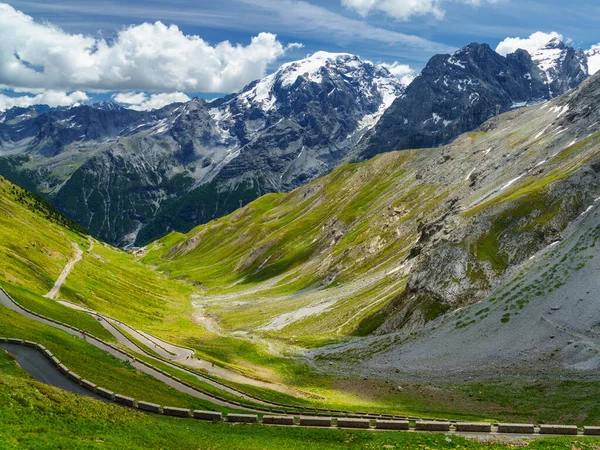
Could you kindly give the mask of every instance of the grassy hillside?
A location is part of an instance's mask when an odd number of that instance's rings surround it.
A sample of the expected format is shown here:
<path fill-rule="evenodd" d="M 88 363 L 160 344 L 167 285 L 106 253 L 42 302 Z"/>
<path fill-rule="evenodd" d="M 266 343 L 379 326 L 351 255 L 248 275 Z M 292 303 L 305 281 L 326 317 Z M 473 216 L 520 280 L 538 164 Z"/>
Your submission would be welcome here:
<path fill-rule="evenodd" d="M 218 331 L 258 336 L 293 345 L 314 346 L 347 336 L 365 335 L 377 330 L 413 330 L 449 311 L 479 301 L 505 280 L 508 271 L 557 239 L 566 226 L 590 205 L 597 196 L 600 138 L 595 119 L 587 113 L 590 95 L 582 99 L 566 97 L 542 106 L 517 110 L 492 119 L 477 131 L 460 137 L 453 144 L 437 149 L 389 153 L 364 163 L 344 165 L 325 177 L 285 195 L 269 194 L 228 216 L 196 228 L 186 235 L 173 233 L 150 245 L 143 261 L 168 274 L 170 278 L 185 280 L 202 291 L 194 303 L 195 313 Z M 597 77 L 580 88 L 584 91 L 600 84 Z"/>
<path fill-rule="evenodd" d="M 415 449 L 506 449 L 515 447 L 498 443 L 482 444 L 454 436 L 450 439 L 443 435 L 411 433 L 390 433 L 309 429 L 256 426 L 233 426 L 223 423 L 216 424 L 144 414 L 75 395 L 33 381 L 17 366 L 13 359 L 0 350 L 0 371 L 2 378 L 0 385 L 0 414 L 2 425 L 0 429 L 0 440 L 3 449 L 94 448 L 117 449 L 254 449 L 276 448 L 282 450 L 293 449 L 388 449 L 392 448 Z M 596 441 L 582 438 L 553 438 L 534 441 L 527 447 L 532 449 L 593 449 Z"/>

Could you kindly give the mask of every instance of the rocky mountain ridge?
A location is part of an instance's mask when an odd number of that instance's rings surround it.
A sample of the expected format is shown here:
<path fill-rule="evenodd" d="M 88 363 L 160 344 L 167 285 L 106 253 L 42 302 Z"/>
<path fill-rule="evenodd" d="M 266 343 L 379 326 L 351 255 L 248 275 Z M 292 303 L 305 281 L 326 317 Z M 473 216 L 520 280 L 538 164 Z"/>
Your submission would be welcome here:
<path fill-rule="evenodd" d="M 600 93 L 600 73 L 572 91 L 545 104 L 512 110 L 494 118 L 442 148 L 390 152 L 363 163 L 344 164 L 330 174 L 288 193 L 268 195 L 226 217 L 198 227 L 186 234 L 173 233 L 151 245 L 144 260 L 175 278 L 183 278 L 203 288 L 195 307 L 216 321 L 225 331 L 309 342 L 327 342 L 334 337 L 398 334 L 403 337 L 457 316 L 464 319 L 453 324 L 459 330 L 487 318 L 484 306 L 463 317 L 459 312 L 501 291 L 502 301 L 496 309 L 497 327 L 507 321 L 505 305 L 512 298 L 511 316 L 539 297 L 559 288 L 564 271 L 553 268 L 554 277 L 543 282 L 543 290 L 524 287 L 529 263 L 566 240 L 580 219 L 597 213 L 600 179 L 600 119 L 596 106 Z M 516 279 L 522 292 L 518 303 L 507 285 Z M 580 260 L 569 262 L 568 273 L 581 271 Z"/>
<path fill-rule="evenodd" d="M 97 236 L 119 245 L 131 245 L 136 241 L 144 243 L 173 229 L 186 230 L 198 224 L 228 213 L 265 193 L 292 189 L 329 171 L 349 152 L 404 87 L 387 69 L 352 55 L 319 52 L 303 60 L 286 64 L 273 74 L 228 97 L 211 102 L 198 99 L 149 112 L 129 110 L 109 101 L 89 106 L 51 109 L 42 107 L 6 111 L 0 119 L 0 172 L 16 182 L 43 194 Z"/>
<path fill-rule="evenodd" d="M 504 59 L 485 45 L 473 44 L 452 55 L 437 55 L 407 89 L 387 69 L 352 55 L 319 52 L 303 60 L 284 64 L 278 71 L 232 95 L 210 102 L 198 99 L 152 111 L 132 111 L 109 101 L 89 106 L 50 109 L 43 107 L 9 110 L 0 115 L 0 174 L 43 195 L 98 237 L 122 246 L 142 245 L 172 230 L 187 231 L 196 225 L 224 215 L 266 193 L 288 191 L 325 174 L 343 162 L 394 149 L 438 146 L 473 128 L 497 112 L 546 100 L 577 84 L 586 77 L 585 55 L 555 41 L 532 57 L 522 50 Z"/>
<path fill-rule="evenodd" d="M 437 147 L 448 143 L 461 134 L 472 130 L 499 113 L 520 107 L 542 103 L 556 97 L 577 86 L 588 77 L 587 55 L 569 46 L 554 38 L 543 48 L 531 55 L 522 49 L 503 57 L 486 45 L 473 43 L 461 49 L 452 55 L 438 55 L 433 57 L 421 73 L 398 99 L 390 106 L 376 126 L 366 135 L 355 152 L 362 159 L 367 159 L 379 153 L 399 149 Z"/>

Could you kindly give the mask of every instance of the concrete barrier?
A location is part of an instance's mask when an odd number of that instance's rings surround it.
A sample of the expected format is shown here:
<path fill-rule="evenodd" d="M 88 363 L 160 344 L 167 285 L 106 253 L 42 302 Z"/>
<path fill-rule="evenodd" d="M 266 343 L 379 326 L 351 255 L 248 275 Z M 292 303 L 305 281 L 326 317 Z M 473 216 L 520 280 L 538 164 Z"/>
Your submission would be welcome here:
<path fill-rule="evenodd" d="M 366 429 L 370 428 L 370 420 L 366 419 L 343 418 L 337 418 L 337 426 L 344 428 L 357 428 Z"/>
<path fill-rule="evenodd" d="M 600 436 L 600 427 L 594 426 L 585 426 L 583 429 L 583 434 L 586 435 L 596 436 Z"/>
<path fill-rule="evenodd" d="M 408 420 L 393 420 L 377 419 L 375 425 L 375 429 L 398 430 L 409 430 L 409 424 Z"/>
<path fill-rule="evenodd" d="M 258 417 L 257 415 L 249 414 L 227 414 L 227 420 L 228 422 L 237 423 L 258 423 Z"/>
<path fill-rule="evenodd" d="M 162 408 L 160 405 L 141 401 L 138 401 L 137 406 L 139 410 L 155 413 L 160 414 L 162 413 Z"/>
<path fill-rule="evenodd" d="M 432 421 L 420 421 L 422 420 L 416 422 L 416 430 L 421 431 L 429 431 L 442 432 L 446 432 L 450 430 L 450 422 Z"/>
<path fill-rule="evenodd" d="M 7 342 L 7 338 L 4 337 L 0 337 L 0 343 L 5 343 Z"/>
<path fill-rule="evenodd" d="M 570 435 L 578 435 L 578 428 L 573 425 L 540 425 L 540 434 L 549 434 Z"/>
<path fill-rule="evenodd" d="M 163 406 L 163 411 L 164 415 L 172 416 L 177 417 L 191 417 L 191 410 L 187 409 L 173 407 L 169 407 L 165 406 L 164 408 Z"/>
<path fill-rule="evenodd" d="M 488 433 L 492 431 L 492 427 L 491 423 L 472 423 L 458 422 L 455 423 L 456 431 L 461 432 L 479 432 Z"/>
<path fill-rule="evenodd" d="M 332 427 L 332 417 L 300 417 L 300 426 L 325 427 Z"/>
<path fill-rule="evenodd" d="M 221 412 L 195 410 L 194 412 L 193 410 L 193 417 L 200 420 L 218 421 L 222 421 L 223 420 L 223 416 Z"/>
<path fill-rule="evenodd" d="M 91 391 L 96 392 L 97 386 L 89 381 L 85 379 L 82 379 L 81 381 L 81 385 L 85 388 Z"/>
<path fill-rule="evenodd" d="M 7 343 L 21 345 L 23 344 L 23 341 L 19 339 L 9 338 L 7 339 Z"/>
<path fill-rule="evenodd" d="M 54 356 L 53 355 L 50 359 L 53 364 L 57 367 L 61 364 L 59 360 Z"/>
<path fill-rule="evenodd" d="M 100 387 L 97 387 L 96 390 L 97 393 L 101 396 L 110 400 L 114 400 L 114 396 L 115 396 L 114 392 L 108 390 Z"/>
<path fill-rule="evenodd" d="M 59 371 L 66 375 L 68 374 L 69 370 L 67 367 L 60 363 L 59 363 L 58 367 Z"/>
<path fill-rule="evenodd" d="M 279 425 L 294 425 L 294 417 L 292 416 L 264 416 L 262 419 L 262 423 L 264 424 Z"/>
<path fill-rule="evenodd" d="M 114 400 L 118 403 L 131 407 L 136 407 L 137 403 L 135 399 L 121 395 L 117 394 L 115 394 Z"/>
<path fill-rule="evenodd" d="M 81 384 L 82 378 L 73 372 L 71 371 L 70 370 L 67 374 L 68 377 L 72 380 L 79 384 Z"/>
<path fill-rule="evenodd" d="M 23 341 L 23 345 L 34 348 L 37 348 L 37 343 L 31 341 L 25 340 Z"/>
<path fill-rule="evenodd" d="M 500 423 L 498 426 L 498 433 L 512 433 L 529 434 L 533 434 L 535 431 L 535 426 L 532 424 L 507 424 Z"/>

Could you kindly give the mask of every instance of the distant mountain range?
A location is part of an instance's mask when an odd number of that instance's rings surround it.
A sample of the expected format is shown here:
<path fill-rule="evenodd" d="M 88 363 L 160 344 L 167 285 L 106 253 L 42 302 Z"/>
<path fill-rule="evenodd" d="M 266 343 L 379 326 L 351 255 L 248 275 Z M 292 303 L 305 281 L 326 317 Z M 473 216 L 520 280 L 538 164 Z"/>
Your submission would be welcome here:
<path fill-rule="evenodd" d="M 589 74 L 589 64 L 597 64 L 600 52 L 583 53 L 555 39 L 533 56 L 521 50 L 504 58 L 486 45 L 472 44 L 451 55 L 435 55 L 421 74 L 407 87 L 381 66 L 348 54 L 317 53 L 305 59 L 283 65 L 277 72 L 253 83 L 236 93 L 209 103 L 199 99 L 149 112 L 128 110 L 110 101 L 67 108 L 32 107 L 11 109 L 0 114 L 0 174 L 14 182 L 43 195 L 95 235 L 111 243 L 123 246 L 144 244 L 172 230 L 183 231 L 226 214 L 268 192 L 289 191 L 328 172 L 344 162 L 398 149 L 432 147 L 448 143 L 461 133 L 472 130 L 497 113 L 551 99 L 580 84 Z"/>
<path fill-rule="evenodd" d="M 559 95 L 577 86 L 589 76 L 588 59 L 583 51 L 576 50 L 557 39 L 553 39 L 543 48 L 532 55 L 521 49 L 503 58 L 486 44 L 470 44 L 452 55 L 438 55 L 433 57 L 422 72 L 411 84 L 404 95 L 398 98 L 386 112 L 375 128 L 365 137 L 357 152 L 364 160 L 380 153 L 400 149 L 436 147 L 448 143 L 462 133 L 472 130 L 496 114 L 520 107 L 542 103 Z"/>

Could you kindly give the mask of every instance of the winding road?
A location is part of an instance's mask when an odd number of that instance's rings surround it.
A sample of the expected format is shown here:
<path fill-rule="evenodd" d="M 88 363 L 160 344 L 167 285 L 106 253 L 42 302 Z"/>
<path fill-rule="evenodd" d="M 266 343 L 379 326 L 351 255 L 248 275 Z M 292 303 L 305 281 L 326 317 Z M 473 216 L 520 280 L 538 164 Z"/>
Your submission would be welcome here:
<path fill-rule="evenodd" d="M 216 405 L 241 410 L 259 412 L 261 411 L 250 407 L 243 407 L 199 391 L 192 388 L 163 374 L 159 370 L 144 364 L 134 359 L 133 362 L 128 355 L 121 351 L 117 350 L 106 343 L 89 335 L 86 341 L 92 345 L 120 360 L 128 362 L 139 371 L 147 374 L 175 389 L 178 391 L 203 400 L 207 401 Z M 67 333 L 81 338 L 81 333 L 71 328 L 32 314 L 25 310 L 13 301 L 4 291 L 0 289 L 0 305 L 4 306 L 28 318 L 61 330 Z M 208 383 L 210 380 L 200 377 L 192 372 L 187 372 Z M 230 388 L 229 391 L 238 397 L 244 398 L 236 391 Z M 260 403 L 253 398 L 247 397 L 245 398 L 255 403 Z M 224 385 L 216 384 L 220 389 L 226 390 Z M 172 367 L 181 370 L 186 370 L 179 367 L 172 365 Z M 269 403 L 263 402 L 266 406 Z"/>
<path fill-rule="evenodd" d="M 37 349 L 21 345 L 6 343 L 0 343 L 0 349 L 4 350 L 13 355 L 16 359 L 20 367 L 28 373 L 35 379 L 43 383 L 57 387 L 75 394 L 88 396 L 98 400 L 107 401 L 105 398 L 77 383 L 63 374 L 54 364 Z"/>
<path fill-rule="evenodd" d="M 175 345 L 150 334 L 136 329 L 123 322 L 101 314 L 89 308 L 79 305 L 64 301 L 57 301 L 63 305 L 87 313 L 102 320 L 100 322 L 104 328 L 116 338 L 118 342 L 133 351 L 143 353 L 151 357 L 149 353 L 141 348 L 126 335 L 122 331 L 126 333 L 142 345 L 153 351 L 162 358 L 190 368 L 203 371 L 212 376 L 233 382 L 272 390 L 294 396 L 304 396 L 301 392 L 281 384 L 257 379 L 223 367 L 218 366 L 208 361 L 194 357 L 195 350 Z M 44 297 L 54 300 L 57 296 L 61 288 L 74 266 L 83 259 L 83 252 L 77 244 L 73 242 L 76 253 L 75 257 L 69 261 L 52 288 Z M 236 390 L 232 390 L 223 384 L 205 378 L 197 377 L 221 389 L 233 393 L 242 398 L 247 398 Z M 87 253 L 91 253 L 94 247 L 94 241 L 89 238 L 90 247 Z"/>

